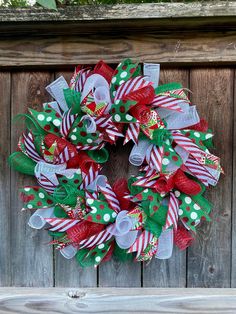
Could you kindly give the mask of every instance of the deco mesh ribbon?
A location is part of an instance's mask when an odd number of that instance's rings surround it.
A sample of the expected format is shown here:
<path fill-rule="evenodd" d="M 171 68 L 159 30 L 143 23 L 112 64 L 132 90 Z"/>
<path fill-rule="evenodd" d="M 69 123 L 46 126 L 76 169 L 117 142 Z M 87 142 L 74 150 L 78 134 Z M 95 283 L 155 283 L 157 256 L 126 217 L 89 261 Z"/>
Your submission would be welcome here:
<path fill-rule="evenodd" d="M 133 259 L 137 261 L 150 261 L 153 257 L 164 259 L 170 258 L 174 244 L 182 250 L 191 244 L 196 234 L 196 227 L 203 220 L 210 220 L 209 216 L 212 206 L 204 196 L 205 189 L 210 185 L 215 186 L 222 171 L 219 158 L 210 153 L 213 135 L 206 121 L 199 118 L 196 108 L 190 101 L 184 88 L 178 82 L 159 86 L 159 64 L 144 64 L 143 71 L 140 65 L 128 59 L 121 62 L 115 70 L 101 60 L 94 68 L 77 67 L 68 86 L 64 78 L 60 77 L 45 88 L 55 100 L 44 104 L 41 112 L 29 108 L 29 113 L 18 115 L 25 121 L 27 129 L 19 139 L 18 150 L 9 157 L 10 164 L 15 170 L 35 177 L 38 185 L 24 187 L 21 191 L 21 196 L 25 209 L 32 211 L 28 225 L 37 229 L 46 228 L 52 237 L 51 243 L 68 259 L 75 257 L 81 266 L 96 266 L 114 256 L 122 261 Z M 108 160 L 109 154 L 105 147 L 107 143 L 114 145 L 122 137 L 125 144 L 130 141 L 134 144 L 129 157 L 129 162 L 139 168 L 139 175 L 130 177 L 128 181 L 122 177 L 111 187 L 106 176 L 101 174 L 102 166 Z"/>

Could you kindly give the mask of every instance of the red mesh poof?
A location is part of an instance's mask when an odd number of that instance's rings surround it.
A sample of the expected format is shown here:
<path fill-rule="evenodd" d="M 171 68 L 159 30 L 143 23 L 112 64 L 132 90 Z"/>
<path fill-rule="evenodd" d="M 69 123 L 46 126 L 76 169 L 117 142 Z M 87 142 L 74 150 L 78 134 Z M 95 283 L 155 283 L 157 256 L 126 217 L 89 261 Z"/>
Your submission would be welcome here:
<path fill-rule="evenodd" d="M 201 192 L 201 187 L 198 183 L 193 180 L 189 179 L 182 170 L 179 169 L 175 175 L 174 178 L 175 183 L 175 187 L 180 191 L 186 194 L 192 195 L 196 195 Z"/>
<path fill-rule="evenodd" d="M 144 105 L 136 105 L 130 109 L 130 112 L 132 116 L 138 120 L 143 124 L 148 122 L 150 118 L 150 108 Z"/>
<path fill-rule="evenodd" d="M 57 144 L 58 153 L 57 151 L 58 155 L 59 154 L 67 147 L 69 151 L 69 153 L 72 153 L 77 154 L 77 151 L 75 146 L 66 140 L 57 136 L 53 134 L 47 134 L 44 139 L 44 142 L 48 149 L 49 148 L 56 142 Z"/>
<path fill-rule="evenodd" d="M 100 232 L 104 229 L 105 225 L 101 224 L 94 223 L 90 222 L 84 220 L 79 223 L 66 231 L 69 239 L 73 242 L 75 243 L 79 243 L 83 240 L 88 238 Z"/>
<path fill-rule="evenodd" d="M 150 104 L 154 98 L 155 96 L 155 92 L 154 88 L 150 85 L 144 87 L 134 91 L 134 92 L 129 93 L 125 98 L 128 100 L 132 100 L 137 101 L 138 106 L 139 105 L 143 105 Z"/>
<path fill-rule="evenodd" d="M 94 170 L 98 169 L 98 164 L 92 159 L 86 154 L 88 153 L 82 152 L 78 152 L 76 156 L 70 159 L 67 163 L 67 168 L 77 168 L 79 167 L 84 173 L 88 173 L 89 170 L 92 165 L 94 168 Z"/>
<path fill-rule="evenodd" d="M 124 178 L 119 178 L 121 179 L 116 180 L 112 187 L 120 203 L 120 206 L 122 210 L 127 210 L 129 207 L 130 209 L 131 202 L 123 197 L 130 193 L 128 187 L 127 180 Z"/>
<path fill-rule="evenodd" d="M 181 250 L 184 250 L 191 245 L 194 239 L 191 234 L 184 226 L 180 225 L 179 225 L 177 230 L 174 231 L 174 242 L 177 247 Z"/>
<path fill-rule="evenodd" d="M 107 81 L 109 83 L 110 83 L 114 72 L 114 70 L 109 66 L 102 61 L 100 61 L 95 67 L 93 73 L 95 74 L 99 74 L 104 77 Z"/>
<path fill-rule="evenodd" d="M 206 120 L 202 119 L 201 118 L 199 123 L 189 127 L 187 128 L 201 132 L 207 132 L 208 128 L 208 122 Z"/>

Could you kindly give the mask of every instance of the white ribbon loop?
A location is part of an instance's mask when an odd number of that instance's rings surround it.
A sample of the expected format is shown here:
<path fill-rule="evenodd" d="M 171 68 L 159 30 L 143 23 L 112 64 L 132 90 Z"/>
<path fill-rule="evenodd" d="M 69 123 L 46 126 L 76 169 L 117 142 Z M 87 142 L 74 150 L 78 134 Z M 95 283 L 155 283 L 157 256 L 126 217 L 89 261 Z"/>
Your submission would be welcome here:
<path fill-rule="evenodd" d="M 69 87 L 64 77 L 62 76 L 59 77 L 59 78 L 54 81 L 46 87 L 47 92 L 59 103 L 60 107 L 63 111 L 67 111 L 68 109 L 68 108 L 64 95 L 64 89 L 68 89 Z"/>
<path fill-rule="evenodd" d="M 52 208 L 40 209 L 36 210 L 31 216 L 28 222 L 28 225 L 32 228 L 36 229 L 40 229 L 44 227 L 46 223 L 45 219 L 43 218 L 53 218 L 54 216 L 54 207 L 50 207 Z"/>
<path fill-rule="evenodd" d="M 134 145 L 130 154 L 129 158 L 129 162 L 133 165 L 137 166 L 141 166 L 144 161 L 146 154 L 147 151 L 150 145 L 150 142 L 147 140 L 140 140 L 138 143 L 138 145 Z"/>
<path fill-rule="evenodd" d="M 95 180 L 86 187 L 87 190 L 96 191 L 97 191 L 98 187 L 100 187 L 105 188 L 107 183 L 107 177 L 103 175 L 98 175 Z"/>
<path fill-rule="evenodd" d="M 159 259 L 168 259 L 171 257 L 173 249 L 173 229 L 168 229 L 163 231 L 158 239 L 158 250 L 155 257 Z"/>
<path fill-rule="evenodd" d="M 69 245 L 64 248 L 60 250 L 60 253 L 63 254 L 61 255 L 67 259 L 72 259 L 76 254 L 78 250 L 72 245 Z"/>
<path fill-rule="evenodd" d="M 92 117 L 88 115 L 84 115 L 81 120 L 85 122 L 85 125 L 87 133 L 92 133 L 96 132 L 96 123 Z"/>
<path fill-rule="evenodd" d="M 144 69 L 143 67 L 144 75 L 145 76 L 146 76 L 148 80 L 148 81 L 153 82 L 153 86 L 154 88 L 158 87 L 160 74 L 160 64 L 146 63 L 144 63 Z"/>
<path fill-rule="evenodd" d="M 116 221 L 114 225 L 111 225 L 109 232 L 114 235 L 118 246 L 123 249 L 127 249 L 128 248 L 134 243 L 136 239 L 138 234 L 138 230 L 132 230 L 135 224 L 135 220 L 127 215 L 128 211 L 124 210 L 117 215 Z"/>

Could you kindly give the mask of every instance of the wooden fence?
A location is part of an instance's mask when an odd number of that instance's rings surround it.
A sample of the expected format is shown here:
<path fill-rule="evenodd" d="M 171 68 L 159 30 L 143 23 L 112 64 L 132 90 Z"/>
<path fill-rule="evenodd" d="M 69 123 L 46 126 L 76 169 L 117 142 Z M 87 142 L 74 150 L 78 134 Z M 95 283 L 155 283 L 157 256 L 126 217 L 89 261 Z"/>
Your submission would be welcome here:
<path fill-rule="evenodd" d="M 169 4 L 122 5 L 93 8 L 87 7 L 62 9 L 54 13 L 41 10 L 0 10 L 0 116 L 1 120 L 0 145 L 1 164 L 0 187 L 0 236 L 1 240 L 0 259 L 0 286 L 33 287 L 203 287 L 219 288 L 236 287 L 236 230 L 235 199 L 236 185 L 234 180 L 236 167 L 235 150 L 235 141 L 236 131 L 234 127 L 236 90 L 235 77 L 236 45 L 236 3 L 228 1 L 211 5 L 206 2 L 195 4 Z M 217 187 L 207 192 L 207 196 L 214 204 L 211 223 L 202 223 L 193 246 L 185 252 L 175 250 L 170 260 L 162 261 L 155 259 L 148 265 L 137 263 L 119 263 L 113 260 L 96 268 L 81 269 L 74 260 L 66 260 L 48 244 L 49 239 L 47 232 L 33 230 L 26 225 L 30 213 L 20 211 L 22 205 L 18 196 L 18 189 L 24 185 L 32 182 L 29 178 L 12 171 L 7 164 L 7 156 L 16 149 L 17 140 L 24 127 L 11 120 L 15 115 L 26 111 L 28 107 L 40 109 L 42 103 L 51 99 L 45 90 L 45 86 L 61 74 L 68 80 L 72 73 L 75 65 L 80 63 L 93 64 L 102 59 L 112 64 L 126 57 L 131 57 L 136 60 L 161 63 L 161 83 L 179 81 L 193 92 L 191 96 L 192 102 L 197 105 L 200 115 L 206 118 L 215 134 L 215 153 L 221 157 L 225 173 Z M 128 157 L 131 147 L 119 145 L 111 149 L 109 161 L 104 170 L 110 181 L 123 176 L 128 177 L 136 171 L 128 162 Z M 234 311 L 230 300 L 228 313 L 235 313 L 235 303 Z M 6 296 L 13 291 L 6 289 Z M 3 308 L 0 301 L 0 314 Z M 228 293 L 234 295 L 235 289 Z M 176 311 L 172 313 L 189 313 Z"/>

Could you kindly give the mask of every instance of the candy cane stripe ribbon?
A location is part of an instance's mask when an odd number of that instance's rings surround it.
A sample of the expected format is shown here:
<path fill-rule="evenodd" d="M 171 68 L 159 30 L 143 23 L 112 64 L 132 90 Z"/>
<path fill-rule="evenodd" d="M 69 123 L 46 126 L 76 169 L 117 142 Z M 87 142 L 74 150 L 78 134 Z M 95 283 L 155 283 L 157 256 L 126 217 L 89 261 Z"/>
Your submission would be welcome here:
<path fill-rule="evenodd" d="M 137 252 L 136 258 L 139 258 L 138 257 L 141 253 L 142 252 L 146 249 L 147 245 L 149 244 L 153 237 L 153 234 L 146 230 L 143 231 L 143 232 L 129 249 L 128 253 L 134 252 L 138 251 Z"/>
<path fill-rule="evenodd" d="M 45 221 L 51 225 L 53 227 L 49 229 L 51 231 L 64 232 L 74 226 L 79 223 L 79 220 L 70 219 L 54 218 L 45 218 Z"/>
<path fill-rule="evenodd" d="M 172 131 L 173 140 L 180 146 L 190 153 L 194 158 L 199 159 L 200 159 L 207 154 L 197 146 L 193 141 L 182 134 L 180 132 Z"/>
<path fill-rule="evenodd" d="M 138 137 L 140 130 L 140 125 L 137 121 L 136 123 L 130 123 L 128 128 L 126 134 L 124 142 L 125 145 L 128 141 L 132 140 L 137 146 L 138 144 Z"/>
<path fill-rule="evenodd" d="M 171 191 L 168 207 L 167 217 L 166 220 L 165 229 L 167 229 L 171 226 L 173 225 L 175 230 L 177 230 L 178 215 L 179 205 L 178 201 L 174 194 Z"/>
<path fill-rule="evenodd" d="M 109 204 L 112 208 L 114 210 L 117 212 L 121 211 L 120 210 L 120 205 L 116 195 L 112 189 L 112 187 L 107 183 L 105 188 L 100 186 L 99 187 L 100 191 L 102 192 L 106 199 Z"/>
<path fill-rule="evenodd" d="M 113 234 L 112 234 L 106 229 L 95 235 L 94 235 L 87 239 L 81 241 L 80 244 L 80 249 L 85 248 L 90 248 L 94 246 L 98 245 L 105 242 L 109 240 L 113 237 Z"/>
<path fill-rule="evenodd" d="M 33 136 L 31 132 L 29 132 L 28 135 L 23 134 L 25 148 L 26 148 L 27 155 L 32 159 L 37 162 L 43 160 L 37 152 L 35 147 L 34 142 Z"/>
<path fill-rule="evenodd" d="M 149 166 L 156 169 L 159 172 L 161 172 L 162 166 L 162 160 L 164 152 L 164 150 L 163 146 L 159 147 L 153 145 L 153 147 L 151 151 L 150 156 Z"/>
<path fill-rule="evenodd" d="M 74 122 L 77 116 L 78 115 L 72 115 L 71 113 L 71 109 L 68 110 L 68 111 L 64 113 L 62 120 L 62 122 L 60 126 L 60 133 L 63 135 L 61 136 L 67 137 Z"/>
<path fill-rule="evenodd" d="M 176 98 L 168 96 L 160 95 L 156 95 L 158 96 L 155 96 L 151 104 L 152 107 L 158 107 L 170 110 L 173 110 L 179 112 L 183 112 L 181 108 L 178 104 L 185 102 L 183 99 Z"/>

